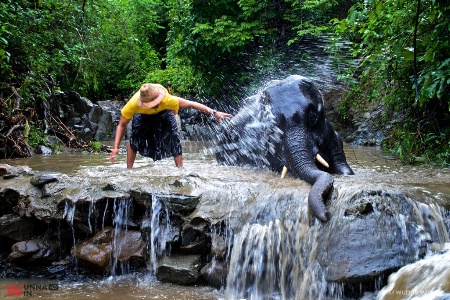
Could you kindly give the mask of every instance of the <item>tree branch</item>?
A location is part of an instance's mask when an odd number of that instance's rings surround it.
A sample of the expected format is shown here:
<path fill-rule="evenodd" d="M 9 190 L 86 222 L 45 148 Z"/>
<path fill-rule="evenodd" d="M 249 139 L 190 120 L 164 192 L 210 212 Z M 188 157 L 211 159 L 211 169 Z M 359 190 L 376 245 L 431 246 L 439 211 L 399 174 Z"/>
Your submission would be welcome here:
<path fill-rule="evenodd" d="M 418 81 L 417 72 L 417 32 L 419 23 L 420 11 L 421 0 L 418 0 L 416 13 L 415 20 L 414 35 L 413 39 L 414 59 L 414 75 L 415 95 L 415 100 L 416 104 L 417 104 L 419 97 Z"/>

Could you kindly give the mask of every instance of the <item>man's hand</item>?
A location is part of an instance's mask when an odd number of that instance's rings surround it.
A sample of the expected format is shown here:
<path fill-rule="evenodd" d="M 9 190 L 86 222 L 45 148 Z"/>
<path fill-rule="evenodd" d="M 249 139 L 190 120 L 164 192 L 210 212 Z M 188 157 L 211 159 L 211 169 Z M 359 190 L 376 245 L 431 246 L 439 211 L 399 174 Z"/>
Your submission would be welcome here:
<path fill-rule="evenodd" d="M 120 150 L 116 148 L 114 149 L 110 152 L 110 162 L 113 163 L 115 162 L 115 158 L 119 151 Z"/>
<path fill-rule="evenodd" d="M 218 111 L 216 112 L 214 112 L 214 118 L 220 123 L 222 123 L 222 119 L 229 119 L 233 116 L 230 114 Z"/>

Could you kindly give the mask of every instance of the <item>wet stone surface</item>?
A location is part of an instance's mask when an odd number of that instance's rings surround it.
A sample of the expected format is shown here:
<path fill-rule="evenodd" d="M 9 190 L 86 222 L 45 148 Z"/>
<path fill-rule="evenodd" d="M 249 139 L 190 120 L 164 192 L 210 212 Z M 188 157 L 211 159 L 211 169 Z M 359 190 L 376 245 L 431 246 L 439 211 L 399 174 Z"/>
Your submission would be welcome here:
<path fill-rule="evenodd" d="M 294 298 L 307 282 L 298 278 L 302 274 L 312 274 L 324 290 L 328 284 L 341 284 L 344 290 L 356 294 L 362 284 L 366 290 L 372 290 L 393 271 L 421 259 L 430 247 L 436 248 L 449 240 L 449 194 L 446 188 L 450 178 L 450 171 L 443 169 L 416 168 L 411 170 L 392 164 L 359 166 L 361 160 L 356 151 L 348 156 L 354 164 L 355 176 L 336 176 L 334 191 L 326 203 L 331 215 L 330 222 L 322 223 L 312 217 L 307 207 L 308 184 L 289 176 L 281 181 L 278 174 L 265 170 L 221 166 L 205 158 L 188 160 L 186 170 L 174 168 L 171 161 L 156 163 L 138 161 L 135 169 L 129 171 L 121 165 L 96 165 L 82 168 L 74 174 L 51 173 L 56 180 L 45 181 L 49 173 L 22 167 L 3 166 L 4 173 L 15 175 L 0 180 L 0 236 L 2 240 L 1 272 L 10 278 L 36 275 L 66 277 L 74 276 L 73 269 L 80 276 L 105 276 L 133 271 L 158 273 L 159 280 L 181 284 L 206 284 L 225 289 L 230 297 L 243 297 L 250 287 L 266 293 L 281 291 Z M 272 271 L 283 276 L 288 285 L 282 285 L 271 276 Z M 26 268 L 30 261 L 42 267 Z M 41 184 L 32 184 L 32 178 L 40 178 Z M 252 274 L 253 270 L 264 270 L 261 274 Z M 172 184 L 180 180 L 185 183 L 180 186 Z M 186 176 L 194 171 L 198 176 Z"/>

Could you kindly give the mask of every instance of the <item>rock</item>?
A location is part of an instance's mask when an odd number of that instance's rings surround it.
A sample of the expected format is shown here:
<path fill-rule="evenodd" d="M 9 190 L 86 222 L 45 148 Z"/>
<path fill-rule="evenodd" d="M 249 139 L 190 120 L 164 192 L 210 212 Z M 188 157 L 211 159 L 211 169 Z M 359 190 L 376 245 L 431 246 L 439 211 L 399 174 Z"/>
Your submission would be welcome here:
<path fill-rule="evenodd" d="M 85 141 L 91 141 L 94 137 L 95 133 L 91 129 L 87 127 L 83 127 L 83 128 L 77 131 L 77 136 L 81 139 Z"/>
<path fill-rule="evenodd" d="M 66 102 L 67 104 L 71 104 L 76 110 L 78 112 L 82 114 L 85 114 L 89 112 L 90 108 L 92 105 L 92 103 L 79 95 L 77 92 L 71 91 L 66 94 L 67 98 Z"/>
<path fill-rule="evenodd" d="M 158 265 L 155 276 L 156 275 L 157 279 L 163 282 L 168 282 L 183 285 L 191 285 L 197 283 L 199 280 L 201 275 L 199 271 L 200 267 L 200 255 L 175 255 L 177 256 L 164 257 L 160 262 L 159 260 Z"/>
<path fill-rule="evenodd" d="M 141 232 L 128 230 L 123 233 L 122 237 L 119 237 L 121 241 L 116 241 L 116 243 L 122 245 L 118 253 L 119 254 L 117 258 L 118 262 L 123 263 L 128 262 L 132 260 L 141 260 L 144 267 L 145 265 L 146 249 L 146 245 L 141 236 Z"/>
<path fill-rule="evenodd" d="M 42 145 L 38 145 L 34 150 L 34 153 L 37 154 L 49 155 L 53 153 L 52 149 L 46 146 Z"/>
<path fill-rule="evenodd" d="M 83 242 L 77 245 L 73 248 L 72 253 L 78 261 L 89 269 L 94 272 L 98 272 L 102 273 L 107 271 L 109 266 L 112 248 L 112 236 L 113 228 L 105 228 L 99 232 L 90 239 Z"/>
<path fill-rule="evenodd" d="M 12 213 L 18 202 L 20 198 L 21 198 L 20 193 L 15 190 L 11 189 L 8 189 L 0 191 L 0 215 Z"/>
<path fill-rule="evenodd" d="M 11 249 L 12 251 L 8 257 L 12 261 L 18 264 L 37 263 L 45 263 L 53 261 L 58 257 L 58 243 L 54 241 L 50 240 L 36 239 L 31 240 L 23 241 L 17 243 L 13 245 Z"/>
<path fill-rule="evenodd" d="M 388 285 L 381 290 L 376 299 L 396 300 L 405 299 L 450 299 L 450 251 L 442 253 L 431 255 L 410 265 L 404 267 L 389 276 Z M 450 250 L 450 243 L 447 245 L 448 250 Z"/>
<path fill-rule="evenodd" d="M 4 165 L 0 165 L 0 176 L 2 176 L 6 174 L 7 174 L 7 167 Z"/>
<path fill-rule="evenodd" d="M 179 250 L 181 254 L 204 254 L 209 252 L 210 251 L 209 244 L 208 240 L 205 238 L 200 238 L 200 239 L 193 241 L 186 245 L 182 245 Z"/>
<path fill-rule="evenodd" d="M 45 184 L 58 181 L 58 178 L 53 175 L 49 174 L 41 173 L 39 174 L 34 176 L 30 179 L 30 183 L 35 186 L 38 187 L 43 187 Z"/>
<path fill-rule="evenodd" d="M 142 266 L 145 266 L 145 252 L 146 246 L 141 237 L 141 233 L 138 231 L 124 230 L 120 232 L 115 232 L 112 228 L 108 227 L 99 232 L 91 238 L 75 246 L 73 252 L 78 260 L 86 267 L 94 272 L 98 272 L 103 273 L 111 271 L 110 266 L 112 262 L 124 264 L 134 261 L 140 261 Z"/>
<path fill-rule="evenodd" d="M 179 194 L 174 193 L 170 194 L 154 193 L 150 194 L 141 192 L 133 192 L 132 195 L 136 202 L 141 205 L 145 207 L 150 207 L 152 204 L 152 200 L 156 199 L 160 201 L 163 205 L 168 210 L 185 214 L 194 211 L 200 201 L 200 196 L 195 196 Z"/>
<path fill-rule="evenodd" d="M 154 194 L 153 196 L 158 198 L 163 204 L 166 208 L 172 211 L 181 212 L 186 212 L 188 213 L 194 211 L 200 201 L 200 197 L 196 196 L 192 196 L 177 194 Z"/>
<path fill-rule="evenodd" d="M 26 166 L 17 166 L 17 167 L 4 164 L 2 165 L 0 165 L 1 169 L 1 173 L 3 173 L 2 178 L 5 179 L 9 179 L 17 177 L 23 175 L 25 175 L 31 172 L 31 168 L 30 168 Z"/>
<path fill-rule="evenodd" d="M 61 139 L 56 136 L 49 136 L 47 139 L 48 143 L 52 149 L 56 149 L 65 147 L 65 144 Z"/>
<path fill-rule="evenodd" d="M 96 105 L 94 105 L 91 109 L 88 115 L 89 120 L 94 123 L 99 123 L 100 118 L 103 112 L 103 110 L 100 106 Z"/>
<path fill-rule="evenodd" d="M 103 141 L 110 140 L 112 135 L 113 129 L 113 121 L 111 113 L 107 111 L 102 111 L 102 113 L 98 122 L 98 126 L 94 136 L 95 140 L 99 141 Z"/>
<path fill-rule="evenodd" d="M 27 218 L 24 218 L 16 214 L 7 214 L 0 217 L 0 236 L 8 238 L 17 242 L 30 239 L 33 235 L 33 222 Z"/>
<path fill-rule="evenodd" d="M 230 248 L 229 244 L 230 240 L 225 237 L 221 235 L 216 234 L 212 236 L 211 241 L 211 254 L 217 259 L 225 259 L 226 256 Z"/>
<path fill-rule="evenodd" d="M 210 252 L 210 238 L 206 233 L 210 231 L 208 222 L 199 218 L 193 220 L 188 224 L 183 227 L 181 234 L 182 238 L 181 241 L 180 252 L 184 254 L 202 254 Z"/>
<path fill-rule="evenodd" d="M 361 202 L 349 207 L 345 210 L 344 216 L 348 216 L 352 215 L 360 217 L 364 217 L 363 216 L 373 212 L 373 207 L 371 202 Z"/>
<path fill-rule="evenodd" d="M 52 255 L 45 257 L 45 249 L 55 249 L 43 243 L 48 239 L 58 242 L 57 254 L 65 256 L 74 243 L 73 253 L 80 265 L 86 267 L 82 272 L 103 274 L 129 270 L 132 265 L 142 269 L 149 263 L 149 248 L 155 246 L 159 262 L 155 270 L 158 280 L 181 284 L 194 284 L 203 280 L 216 287 L 224 286 L 228 271 L 232 280 L 230 286 L 252 284 L 252 271 L 270 270 L 256 264 L 267 264 L 266 258 L 271 258 L 275 265 L 269 269 L 285 272 L 287 280 L 297 280 L 299 272 L 314 272 L 320 268 L 320 284 L 335 284 L 346 289 L 351 286 L 358 296 L 362 285 L 365 290 L 375 290 L 369 284 L 377 284 L 390 273 L 404 265 L 422 258 L 433 243 L 438 246 L 442 240 L 439 235 L 448 237 L 448 225 L 441 220 L 448 218 L 449 196 L 443 192 L 434 198 L 420 188 L 410 189 L 431 182 L 437 186 L 448 187 L 448 174 L 445 170 L 428 181 L 422 175 L 419 182 L 411 181 L 406 187 L 396 188 L 379 178 L 372 182 L 354 178 L 337 177 L 334 190 L 330 195 L 327 205 L 333 218 L 326 224 L 311 223 L 306 210 L 309 185 L 289 178 L 279 182 L 278 176 L 270 173 L 246 171 L 251 177 L 234 177 L 236 169 L 216 167 L 227 179 L 200 173 L 199 177 L 185 177 L 190 183 L 189 188 L 171 185 L 180 171 L 162 170 L 163 176 L 149 174 L 147 167 L 137 168 L 132 172 L 116 170 L 120 176 L 111 176 L 111 172 L 96 171 L 91 168 L 77 175 L 55 174 L 32 172 L 25 168 L 5 166 L 2 170 L 6 174 L 15 173 L 16 177 L 0 180 L 0 233 L 8 242 L 8 250 L 12 239 L 19 242 L 10 256 L 10 261 L 0 263 L 14 265 L 4 274 L 18 276 L 29 274 L 42 274 L 32 268 L 30 262 L 43 263 L 57 262 L 62 258 Z M 46 274 L 55 274 L 62 277 L 68 265 L 53 264 Z M 271 287 L 276 283 L 267 271 L 260 283 Z M 52 177 L 58 181 L 47 182 Z M 46 231 L 36 232 L 38 227 Z"/>
<path fill-rule="evenodd" d="M 332 282 L 360 283 L 370 278 L 374 279 L 424 257 L 427 250 L 427 243 L 438 238 L 432 227 L 428 228 L 424 225 L 415 226 L 411 224 L 418 224 L 423 217 L 416 210 L 412 201 L 403 194 L 388 193 L 380 191 L 365 191 L 354 195 L 349 201 L 348 206 L 344 211 L 342 217 L 338 217 L 340 226 L 333 226 L 333 222 L 324 228 L 318 240 L 318 249 L 326 249 L 326 251 L 320 251 L 318 258 L 322 266 L 328 270 L 327 281 Z M 398 215 L 402 215 L 406 226 L 399 222 Z"/>
<path fill-rule="evenodd" d="M 228 272 L 228 267 L 226 262 L 222 260 L 214 260 L 205 265 L 201 270 L 201 274 L 202 276 L 208 284 L 214 287 L 219 289 L 225 286 L 226 284 L 226 280 Z"/>

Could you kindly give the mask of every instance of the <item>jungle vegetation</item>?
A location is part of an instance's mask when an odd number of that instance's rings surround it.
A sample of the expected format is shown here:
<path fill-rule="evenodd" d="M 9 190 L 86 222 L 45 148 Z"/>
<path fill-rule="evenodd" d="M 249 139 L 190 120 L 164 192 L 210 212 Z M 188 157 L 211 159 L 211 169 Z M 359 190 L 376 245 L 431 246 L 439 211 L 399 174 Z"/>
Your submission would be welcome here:
<path fill-rule="evenodd" d="M 93 101 L 127 96 L 143 82 L 171 82 L 179 94 L 218 99 L 234 102 L 242 98 L 255 75 L 272 59 L 274 53 L 283 51 L 307 38 L 320 36 L 328 38 L 330 54 L 335 56 L 336 60 L 358 62 L 341 69 L 339 77 L 350 88 L 341 109 L 343 117 L 348 116 L 349 107 L 363 107 L 368 104 L 381 103 L 385 105 L 385 118 L 399 118 L 383 145 L 397 154 L 405 163 L 419 161 L 450 163 L 450 3 L 446 0 L 248 0 L 24 0 L 3 0 L 0 4 L 0 87 L 1 112 L 8 114 L 14 108 L 33 108 L 37 101 L 46 102 L 52 92 L 74 90 Z M 343 40 L 352 43 L 350 54 L 338 50 Z M 42 138 L 39 124 L 34 123 L 30 132 L 37 138 Z"/>

